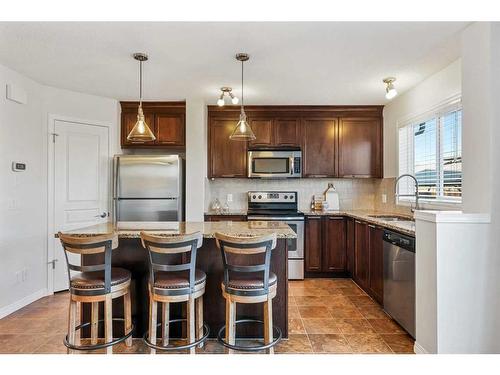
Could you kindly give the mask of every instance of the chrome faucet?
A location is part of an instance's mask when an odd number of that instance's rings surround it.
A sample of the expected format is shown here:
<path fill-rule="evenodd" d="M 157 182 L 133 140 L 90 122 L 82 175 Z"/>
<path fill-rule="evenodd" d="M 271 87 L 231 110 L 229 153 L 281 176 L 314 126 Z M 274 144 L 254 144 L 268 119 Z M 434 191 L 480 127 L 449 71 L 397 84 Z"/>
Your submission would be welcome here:
<path fill-rule="evenodd" d="M 413 212 L 420 209 L 419 206 L 419 185 L 417 180 L 416 177 L 410 174 L 402 174 L 396 179 L 395 184 L 395 195 L 396 199 L 399 197 L 415 197 L 415 209 L 411 208 L 412 213 Z M 409 194 L 399 195 L 398 192 L 398 186 L 399 180 L 404 177 L 408 177 L 412 178 L 415 182 L 415 193 L 413 194 Z"/>

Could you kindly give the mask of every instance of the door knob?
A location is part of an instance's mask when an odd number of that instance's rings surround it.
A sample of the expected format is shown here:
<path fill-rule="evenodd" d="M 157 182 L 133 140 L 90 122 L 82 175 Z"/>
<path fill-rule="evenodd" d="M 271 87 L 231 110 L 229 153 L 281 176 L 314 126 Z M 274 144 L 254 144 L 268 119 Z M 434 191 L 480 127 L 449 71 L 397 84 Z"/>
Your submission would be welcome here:
<path fill-rule="evenodd" d="M 107 213 L 105 212 L 103 212 L 103 213 L 99 215 L 95 215 L 96 218 L 103 218 L 107 217 Z"/>

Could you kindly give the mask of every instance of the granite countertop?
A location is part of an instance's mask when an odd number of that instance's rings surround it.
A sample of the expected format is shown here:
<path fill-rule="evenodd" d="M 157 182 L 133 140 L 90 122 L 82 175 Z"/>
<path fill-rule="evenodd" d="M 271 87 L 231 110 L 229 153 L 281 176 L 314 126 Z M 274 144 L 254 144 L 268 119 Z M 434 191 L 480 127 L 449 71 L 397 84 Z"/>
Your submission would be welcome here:
<path fill-rule="evenodd" d="M 313 211 L 309 210 L 305 211 L 301 211 L 307 216 L 345 216 L 360 220 L 389 229 L 413 236 L 415 235 L 415 221 L 397 222 L 385 221 L 378 218 L 371 217 L 370 215 L 391 215 L 407 217 L 410 219 L 412 218 L 409 216 L 393 213 L 371 210 L 349 210 L 327 211 Z M 245 215 L 247 214 L 246 210 L 233 210 L 228 213 L 217 213 L 214 211 L 210 211 L 205 214 L 209 215 L 218 215 L 222 216 L 233 215 Z"/>
<path fill-rule="evenodd" d="M 107 234 L 116 233 L 119 238 L 140 238 L 140 231 L 145 231 L 151 234 L 170 234 L 174 235 L 191 233 L 199 231 L 203 233 L 203 238 L 214 238 L 214 235 L 217 231 L 227 235 L 239 236 L 259 236 L 276 233 L 278 238 L 297 238 L 296 234 L 285 222 L 267 221 L 235 222 L 226 221 L 219 222 L 120 222 L 115 226 L 111 223 L 103 223 L 82 228 L 63 231 L 64 234 L 68 234 L 82 236 L 93 236 L 101 234 Z"/>

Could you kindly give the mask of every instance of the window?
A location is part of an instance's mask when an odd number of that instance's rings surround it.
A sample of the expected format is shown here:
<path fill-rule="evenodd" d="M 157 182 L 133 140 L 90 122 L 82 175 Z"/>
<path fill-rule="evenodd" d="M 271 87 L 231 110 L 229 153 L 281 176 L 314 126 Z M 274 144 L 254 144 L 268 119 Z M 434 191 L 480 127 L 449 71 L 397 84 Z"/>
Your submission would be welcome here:
<path fill-rule="evenodd" d="M 462 184 L 462 110 L 458 103 L 453 103 L 441 108 L 441 109 L 415 119 L 405 122 L 399 129 L 399 175 L 407 173 L 415 176 L 419 184 L 419 198 L 425 201 L 440 203 L 461 203 Z M 414 184 L 412 179 L 406 178 L 400 181 L 398 194 L 402 195 L 399 200 L 414 200 L 414 198 L 403 197 L 414 193 Z"/>

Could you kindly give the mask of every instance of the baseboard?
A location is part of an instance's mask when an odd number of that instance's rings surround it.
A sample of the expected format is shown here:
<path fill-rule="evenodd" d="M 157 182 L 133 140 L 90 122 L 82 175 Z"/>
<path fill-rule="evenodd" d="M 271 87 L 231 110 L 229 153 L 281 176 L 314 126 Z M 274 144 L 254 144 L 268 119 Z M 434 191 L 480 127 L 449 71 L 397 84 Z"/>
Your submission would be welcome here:
<path fill-rule="evenodd" d="M 25 297 L 11 304 L 4 307 L 0 308 L 0 319 L 5 317 L 9 315 L 27 305 L 47 295 L 47 289 L 42 289 Z"/>
<path fill-rule="evenodd" d="M 415 341 L 414 346 L 414 352 L 417 354 L 429 354 L 429 352 L 423 347 Z"/>

